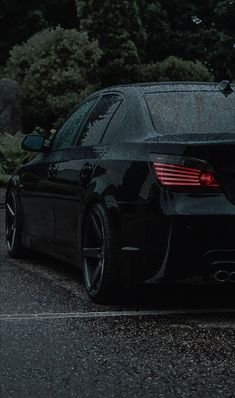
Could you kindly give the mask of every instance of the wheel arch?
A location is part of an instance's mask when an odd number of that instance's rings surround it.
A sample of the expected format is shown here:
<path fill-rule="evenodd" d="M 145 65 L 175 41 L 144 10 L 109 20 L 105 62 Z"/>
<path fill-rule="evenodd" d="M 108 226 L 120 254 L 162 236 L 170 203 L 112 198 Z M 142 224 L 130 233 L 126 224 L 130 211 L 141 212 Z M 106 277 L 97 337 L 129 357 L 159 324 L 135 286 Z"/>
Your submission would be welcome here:
<path fill-rule="evenodd" d="M 5 197 L 6 199 L 10 189 L 14 188 L 16 191 L 18 196 L 19 192 L 19 176 L 17 175 L 13 175 L 8 182 L 6 190 L 6 194 Z"/>
<path fill-rule="evenodd" d="M 81 231 L 83 228 L 85 219 L 89 211 L 92 207 L 94 204 L 99 203 L 104 206 L 110 218 L 112 224 L 116 235 L 118 239 L 119 238 L 120 228 L 120 211 L 116 198 L 112 195 L 103 195 L 96 193 L 94 193 L 88 197 L 84 205 L 84 206 L 82 214 L 81 227 Z"/>
<path fill-rule="evenodd" d="M 15 190 L 17 203 L 19 210 L 19 221 L 22 228 L 24 228 L 24 224 L 25 222 L 23 209 L 21 200 L 20 189 L 20 177 L 17 173 L 10 178 L 10 179 L 7 186 L 5 197 L 5 204 L 7 200 L 7 197 L 11 189 L 13 189 Z"/>

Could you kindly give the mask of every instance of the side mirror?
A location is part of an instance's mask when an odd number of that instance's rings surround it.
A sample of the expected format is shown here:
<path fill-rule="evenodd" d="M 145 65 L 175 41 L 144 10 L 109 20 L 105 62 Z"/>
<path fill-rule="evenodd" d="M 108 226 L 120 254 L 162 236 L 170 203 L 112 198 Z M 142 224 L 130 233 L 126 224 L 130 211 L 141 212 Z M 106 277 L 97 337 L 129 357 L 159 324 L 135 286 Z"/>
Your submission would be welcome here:
<path fill-rule="evenodd" d="M 43 152 L 45 149 L 44 142 L 45 144 L 45 137 L 40 134 L 30 134 L 25 136 L 22 142 L 21 147 L 23 150 L 35 152 Z"/>

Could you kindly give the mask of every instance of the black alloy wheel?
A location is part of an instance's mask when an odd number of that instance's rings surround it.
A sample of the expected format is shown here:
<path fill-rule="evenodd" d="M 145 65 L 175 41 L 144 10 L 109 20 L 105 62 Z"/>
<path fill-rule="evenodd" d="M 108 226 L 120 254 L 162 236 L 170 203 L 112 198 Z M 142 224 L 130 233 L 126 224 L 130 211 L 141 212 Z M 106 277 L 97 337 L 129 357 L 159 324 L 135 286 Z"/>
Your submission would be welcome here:
<path fill-rule="evenodd" d="M 101 303 L 108 303 L 114 296 L 118 286 L 117 259 L 117 253 L 113 229 L 107 211 L 102 205 L 97 203 L 98 204 L 93 205 L 86 217 L 83 230 L 83 242 L 82 246 L 83 268 L 84 280 L 87 292 L 94 301 Z"/>
<path fill-rule="evenodd" d="M 22 256 L 24 251 L 21 240 L 21 234 L 18 208 L 17 195 L 15 189 L 10 189 L 7 195 L 6 202 L 5 226 L 6 242 L 8 254 L 13 258 L 17 258 Z"/>

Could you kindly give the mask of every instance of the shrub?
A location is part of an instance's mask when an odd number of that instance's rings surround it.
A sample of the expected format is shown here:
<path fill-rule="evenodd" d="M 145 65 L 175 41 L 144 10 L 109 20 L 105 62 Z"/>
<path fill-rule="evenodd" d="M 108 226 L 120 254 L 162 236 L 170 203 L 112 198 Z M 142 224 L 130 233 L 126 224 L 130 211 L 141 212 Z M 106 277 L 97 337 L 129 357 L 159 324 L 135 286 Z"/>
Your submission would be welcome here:
<path fill-rule="evenodd" d="M 22 164 L 28 157 L 27 153 L 21 149 L 21 144 L 23 136 L 19 131 L 14 136 L 8 133 L 1 134 L 0 149 L 0 183 L 5 183 L 9 180 L 10 176 L 14 171 L 18 165 Z"/>
<path fill-rule="evenodd" d="M 139 80 L 142 81 L 213 81 L 213 75 L 209 71 L 206 66 L 198 61 L 188 61 L 172 56 L 170 56 L 163 61 L 152 64 L 146 64 L 142 65 L 139 69 Z"/>
<path fill-rule="evenodd" d="M 98 82 L 96 71 L 101 54 L 97 41 L 90 41 L 87 34 L 74 29 L 70 30 L 65 30 L 60 27 L 53 29 L 47 29 L 34 35 L 26 42 L 21 45 L 17 45 L 11 50 L 9 59 L 6 68 L 6 73 L 20 83 L 24 91 L 24 110 L 26 125 L 31 130 L 37 125 L 49 130 L 55 122 L 62 117 L 84 97 L 97 86 Z"/>

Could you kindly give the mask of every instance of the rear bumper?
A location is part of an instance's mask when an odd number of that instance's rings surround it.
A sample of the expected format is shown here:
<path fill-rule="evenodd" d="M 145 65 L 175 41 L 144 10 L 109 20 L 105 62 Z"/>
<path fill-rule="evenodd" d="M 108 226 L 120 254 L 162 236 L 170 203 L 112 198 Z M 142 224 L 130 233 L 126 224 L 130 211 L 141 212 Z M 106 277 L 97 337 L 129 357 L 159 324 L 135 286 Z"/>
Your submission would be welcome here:
<path fill-rule="evenodd" d="M 166 216 L 166 224 L 168 227 L 168 232 L 160 246 L 158 244 L 158 237 L 156 236 L 155 245 L 153 239 L 148 240 L 149 245 L 134 247 L 122 247 L 121 254 L 121 269 L 125 280 L 134 281 L 140 281 L 149 280 L 153 282 L 163 280 L 180 280 L 198 276 L 209 276 L 222 263 L 227 264 L 227 268 L 235 272 L 235 216 L 200 216 Z M 152 236 L 154 237 L 154 230 L 152 230 Z"/>
<path fill-rule="evenodd" d="M 230 263 L 235 269 L 235 216 L 196 216 L 184 217 L 174 217 L 172 223 L 172 230 L 170 246 L 163 277 L 169 279 L 188 278 L 186 277 L 209 275 L 219 263 Z"/>
<path fill-rule="evenodd" d="M 209 275 L 215 262 L 222 261 L 235 261 L 235 206 L 222 194 L 184 194 L 161 191 L 159 196 L 155 194 L 150 202 L 141 204 L 121 206 L 121 261 L 121 271 L 124 275 L 124 280 L 169 280 L 184 279 L 195 276 Z"/>

